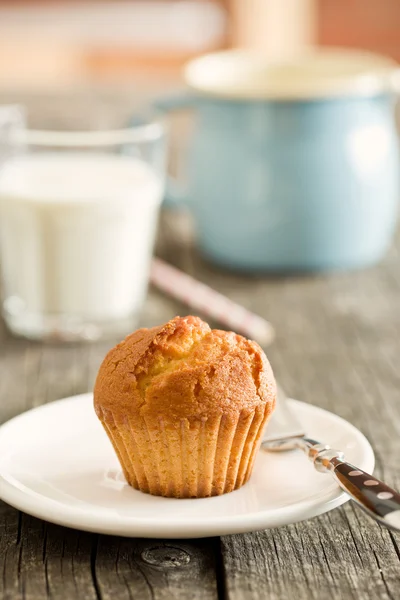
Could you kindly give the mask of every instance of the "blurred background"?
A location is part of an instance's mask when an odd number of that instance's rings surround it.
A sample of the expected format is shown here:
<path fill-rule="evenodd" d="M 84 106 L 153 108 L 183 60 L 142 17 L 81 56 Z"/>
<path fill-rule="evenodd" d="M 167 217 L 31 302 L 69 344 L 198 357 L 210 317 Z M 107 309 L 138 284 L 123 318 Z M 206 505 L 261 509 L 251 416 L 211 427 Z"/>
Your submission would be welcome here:
<path fill-rule="evenodd" d="M 400 37 L 397 32 L 400 19 L 400 3 L 396 0 L 119 0 L 45 0 L 0 0 L 0 102 L 30 98 L 31 110 L 38 98 L 55 94 L 66 99 L 71 92 L 83 95 L 96 90 L 121 101 L 121 111 L 125 100 L 131 106 L 134 100 L 177 85 L 181 65 L 192 56 L 211 50 L 233 46 L 257 48 L 268 55 L 280 58 L 311 44 L 356 47 L 373 50 L 400 60 Z"/>
<path fill-rule="evenodd" d="M 182 67 L 188 60 L 206 53 L 229 48 L 253 49 L 268 59 L 285 62 L 286 58 L 300 55 L 305 48 L 334 46 L 374 51 L 400 62 L 400 0 L 41 0 L 0 0 L 0 104 L 20 103 L 26 107 L 30 127 L 52 129 L 110 129 L 128 125 L 141 106 L 148 107 L 151 99 L 182 86 Z M 236 169 L 226 160 L 228 173 L 238 173 L 238 180 L 229 191 L 230 177 L 225 175 L 227 203 L 237 192 L 238 202 L 248 194 L 254 217 L 248 207 L 238 207 L 238 232 L 232 234 L 235 244 L 241 235 L 245 249 L 269 237 L 264 235 L 272 223 L 278 240 L 274 247 L 287 246 L 292 251 L 301 228 L 294 214 L 304 204 L 303 237 L 298 244 L 318 263 L 320 246 L 326 246 L 324 229 L 314 224 L 313 237 L 307 233 L 310 221 L 308 217 L 309 187 L 314 185 L 315 214 L 319 214 L 321 196 L 337 217 L 337 227 L 328 214 L 320 218 L 336 246 L 332 254 L 344 252 L 344 231 L 348 231 L 350 254 L 357 233 L 361 248 L 378 228 L 376 214 L 385 221 L 377 235 L 383 240 L 390 239 L 395 226 L 398 197 L 394 187 L 399 165 L 396 156 L 392 92 L 364 100 L 360 94 L 360 111 L 352 100 L 347 107 L 326 103 L 323 127 L 318 114 L 314 122 L 294 106 L 292 122 L 284 105 L 279 108 L 282 119 L 276 119 L 271 107 L 271 121 L 265 131 L 277 128 L 272 144 L 266 140 L 257 165 L 245 148 L 236 116 L 221 134 L 221 146 L 216 145 L 215 131 L 223 120 L 219 119 L 209 128 L 212 133 L 205 155 L 212 149 L 218 157 L 226 157 L 225 142 L 228 149 L 241 145 L 244 149 Z M 205 172 L 210 174 L 210 190 L 217 190 L 217 200 L 202 220 L 214 228 L 216 241 L 230 207 L 224 209 L 217 183 L 223 170 L 215 159 L 205 161 Z M 187 158 L 180 150 L 184 147 L 191 115 L 179 114 L 173 117 L 171 171 L 181 179 Z M 175 215 L 169 227 L 160 227 L 171 246 L 178 240 L 192 240 L 192 232 L 185 220 L 180 228 Z M 263 223 L 259 206 L 269 194 L 283 216 L 275 228 L 272 209 L 266 206 Z M 278 143 L 282 144 L 283 174 L 273 166 L 269 175 L 265 165 L 274 160 Z M 372 251 L 371 257 L 360 262 L 355 259 L 349 266 L 370 265 L 387 250 L 386 246 Z M 260 144 L 254 130 L 249 127 L 249 148 L 259 148 Z M 284 152 L 291 147 L 298 147 L 298 156 L 292 165 Z M 281 236 L 279 226 L 286 220 L 292 223 L 293 230 Z M 214 207 L 221 204 L 221 223 L 214 217 Z M 230 134 L 237 130 L 239 143 L 231 142 Z M 212 196 L 208 189 L 196 204 L 204 205 L 203 198 Z M 330 266 L 345 266 L 341 257 Z M 340 198 L 345 198 L 343 211 L 337 207 Z M 297 199 L 298 189 L 306 190 L 302 199 Z M 315 146 L 319 138 L 325 155 Z M 313 162 L 315 167 L 311 178 L 307 173 Z M 268 149 L 273 148 L 272 156 L 264 160 Z M 288 202 L 289 210 L 283 211 L 283 199 Z M 298 177 L 299 172 L 305 174 L 300 186 Z M 346 168 L 349 176 L 347 185 L 343 174 Z M 203 170 L 198 178 L 203 190 Z M 332 181 L 339 184 L 334 193 Z M 387 211 L 381 208 L 387 198 Z M 223 106 L 224 117 L 230 112 Z M 324 95 L 329 99 L 332 89 Z M 275 186 L 270 194 L 271 181 Z"/>

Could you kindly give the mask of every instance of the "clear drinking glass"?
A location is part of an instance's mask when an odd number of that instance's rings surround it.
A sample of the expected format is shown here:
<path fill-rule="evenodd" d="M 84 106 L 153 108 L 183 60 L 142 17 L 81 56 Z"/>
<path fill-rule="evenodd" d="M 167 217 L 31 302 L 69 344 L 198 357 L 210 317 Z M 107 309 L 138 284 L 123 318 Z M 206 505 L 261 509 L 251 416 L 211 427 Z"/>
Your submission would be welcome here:
<path fill-rule="evenodd" d="M 11 109 L 8 121 L 6 109 L 0 110 L 0 259 L 2 275 L 2 308 L 5 321 L 12 332 L 33 339 L 57 338 L 62 340 L 95 339 L 109 335 L 125 334 L 134 328 L 145 297 L 158 213 L 164 190 L 166 155 L 166 136 L 163 122 L 155 121 L 122 130 L 96 131 L 58 131 L 30 130 L 23 127 Z"/>

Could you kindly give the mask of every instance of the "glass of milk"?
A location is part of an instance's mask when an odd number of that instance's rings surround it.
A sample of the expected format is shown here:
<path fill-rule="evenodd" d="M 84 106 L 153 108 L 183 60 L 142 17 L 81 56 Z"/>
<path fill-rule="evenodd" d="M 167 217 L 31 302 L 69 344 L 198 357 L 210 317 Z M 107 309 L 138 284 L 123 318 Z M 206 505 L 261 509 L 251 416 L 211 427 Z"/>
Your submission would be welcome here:
<path fill-rule="evenodd" d="M 124 335 L 133 329 L 145 298 L 158 214 L 163 194 L 165 170 L 166 138 L 163 122 L 153 121 L 137 127 L 106 131 L 39 131 L 19 127 L 5 139 L 0 126 L 0 148 L 9 147 L 9 152 L 0 156 L 0 260 L 2 275 L 2 312 L 11 332 L 30 338 L 70 340 L 95 339 L 110 335 Z"/>

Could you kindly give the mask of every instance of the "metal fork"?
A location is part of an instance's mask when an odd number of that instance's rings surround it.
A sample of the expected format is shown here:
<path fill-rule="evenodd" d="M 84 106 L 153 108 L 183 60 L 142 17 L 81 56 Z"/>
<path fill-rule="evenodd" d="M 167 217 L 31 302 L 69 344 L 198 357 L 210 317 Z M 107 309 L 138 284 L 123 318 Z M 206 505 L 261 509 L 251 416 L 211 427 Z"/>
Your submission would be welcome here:
<path fill-rule="evenodd" d="M 277 405 L 263 438 L 261 446 L 264 450 L 271 452 L 279 452 L 297 449 L 302 450 L 311 461 L 318 472 L 331 474 L 339 485 L 350 497 L 359 506 L 377 521 L 389 528 L 400 531 L 400 494 L 370 474 L 345 461 L 343 452 L 332 448 L 327 444 L 307 437 L 303 427 L 297 420 L 287 402 L 287 397 L 279 387 Z"/>

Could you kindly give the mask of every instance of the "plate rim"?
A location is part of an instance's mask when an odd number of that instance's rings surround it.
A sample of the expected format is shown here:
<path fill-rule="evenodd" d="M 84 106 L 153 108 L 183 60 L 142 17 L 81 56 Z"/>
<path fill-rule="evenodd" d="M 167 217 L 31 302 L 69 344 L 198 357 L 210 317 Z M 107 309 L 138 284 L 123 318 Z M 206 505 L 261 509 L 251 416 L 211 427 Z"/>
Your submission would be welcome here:
<path fill-rule="evenodd" d="M 274 509 L 271 519 L 271 510 L 257 511 L 238 516 L 224 515 L 196 522 L 192 517 L 177 521 L 157 522 L 151 517 L 136 517 L 127 516 L 121 517 L 105 508 L 97 510 L 94 514 L 87 508 L 66 505 L 54 499 L 46 497 L 22 484 L 12 476 L 4 472 L 0 460 L 0 498 L 13 507 L 37 518 L 59 525 L 93 533 L 131 537 L 164 538 L 175 539 L 207 537 L 249 532 L 291 524 L 318 516 L 343 504 L 349 500 L 349 496 L 338 487 L 323 494 L 319 494 L 315 497 Z M 328 416 L 339 424 L 351 430 L 363 445 L 364 457 L 363 463 L 359 467 L 372 473 L 375 465 L 375 456 L 370 443 L 360 430 L 343 418 L 325 409 L 300 400 L 288 399 L 289 403 L 295 407 L 300 405 L 314 412 Z M 33 413 L 49 410 L 57 410 L 58 405 L 72 402 L 87 401 L 93 398 L 93 394 L 89 392 L 54 401 L 31 409 L 20 414 L 0 426 L 0 437 L 10 427 L 27 418 Z M 204 502 L 215 500 L 214 498 L 192 500 Z M 178 504 L 180 499 L 175 499 Z"/>

